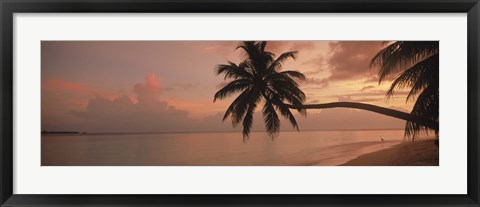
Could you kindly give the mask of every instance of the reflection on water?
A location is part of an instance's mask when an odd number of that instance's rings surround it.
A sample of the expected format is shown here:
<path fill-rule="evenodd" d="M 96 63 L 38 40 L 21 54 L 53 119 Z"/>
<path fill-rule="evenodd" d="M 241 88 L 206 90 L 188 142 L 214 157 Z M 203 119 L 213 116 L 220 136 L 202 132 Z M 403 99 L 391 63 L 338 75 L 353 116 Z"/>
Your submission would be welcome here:
<path fill-rule="evenodd" d="M 42 166 L 56 165 L 101 166 L 105 165 L 112 166 L 220 166 L 253 166 L 338 165 L 346 162 L 362 154 L 386 148 L 399 143 L 403 140 L 403 130 L 366 130 L 364 131 L 314 131 L 290 132 L 282 131 L 274 141 L 263 132 L 253 132 L 248 142 L 242 143 L 242 134 L 238 132 L 216 133 L 174 133 L 152 134 L 113 134 L 91 135 L 42 135 Z M 385 141 L 380 141 L 381 136 Z"/>

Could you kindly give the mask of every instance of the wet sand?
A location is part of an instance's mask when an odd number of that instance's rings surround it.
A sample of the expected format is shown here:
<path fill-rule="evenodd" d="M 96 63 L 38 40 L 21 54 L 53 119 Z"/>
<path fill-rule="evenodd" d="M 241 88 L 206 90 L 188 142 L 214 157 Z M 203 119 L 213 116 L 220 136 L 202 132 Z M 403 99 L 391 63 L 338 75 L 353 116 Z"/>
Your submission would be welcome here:
<path fill-rule="evenodd" d="M 419 140 L 412 142 L 407 142 L 396 145 L 389 148 L 365 154 L 364 154 L 341 165 L 344 166 L 439 166 L 439 151 L 438 147 L 434 143 L 435 139 L 427 139 L 425 140 Z"/>

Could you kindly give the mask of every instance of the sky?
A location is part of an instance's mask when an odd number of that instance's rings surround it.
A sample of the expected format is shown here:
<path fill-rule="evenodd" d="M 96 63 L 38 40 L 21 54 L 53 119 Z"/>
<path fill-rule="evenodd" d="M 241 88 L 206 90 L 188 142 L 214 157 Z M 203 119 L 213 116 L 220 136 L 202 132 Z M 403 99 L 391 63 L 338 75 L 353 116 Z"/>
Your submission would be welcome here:
<path fill-rule="evenodd" d="M 214 74 L 215 65 L 231 62 L 239 63 L 245 56 L 241 50 L 234 50 L 241 43 L 237 41 L 41 41 L 41 118 L 42 130 L 53 131 L 106 132 L 171 132 L 194 131 L 240 131 L 241 125 L 234 128 L 229 120 L 222 122 L 223 113 L 236 96 L 213 102 L 214 93 L 230 81 Z M 306 74 L 307 80 L 298 82 L 307 97 L 306 104 L 348 101 L 368 103 L 399 110 L 409 112 L 413 105 L 412 101 L 406 102 L 406 92 L 397 92 L 390 100 L 384 97 L 393 77 L 388 77 L 386 81 L 378 82 L 378 69 L 369 65 L 371 58 L 385 46 L 381 41 L 269 41 L 265 49 L 277 55 L 289 51 L 299 51 L 296 60 L 290 59 L 284 63 L 283 70 L 296 70 Z M 295 113 L 300 130 L 387 129 L 401 129 L 406 125 L 404 121 L 366 111 L 344 108 L 307 110 L 307 117 Z M 254 117 L 253 131 L 265 131 L 260 107 Z M 288 122 L 281 120 L 281 130 L 294 130 Z"/>

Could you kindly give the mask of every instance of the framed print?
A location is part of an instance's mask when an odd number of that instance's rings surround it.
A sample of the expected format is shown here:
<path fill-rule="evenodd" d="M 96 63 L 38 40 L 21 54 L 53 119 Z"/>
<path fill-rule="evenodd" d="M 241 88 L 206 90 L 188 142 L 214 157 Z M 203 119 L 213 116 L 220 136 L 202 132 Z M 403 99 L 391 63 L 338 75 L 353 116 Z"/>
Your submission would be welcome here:
<path fill-rule="evenodd" d="M 1 138 L 1 206 L 71 206 L 75 205 L 114 206 L 120 205 L 185 206 L 367 206 L 371 205 L 428 206 L 479 206 L 478 139 L 478 1 L 337 1 L 211 1 L 53 1 L 2 1 L 1 100 L 2 119 Z"/>

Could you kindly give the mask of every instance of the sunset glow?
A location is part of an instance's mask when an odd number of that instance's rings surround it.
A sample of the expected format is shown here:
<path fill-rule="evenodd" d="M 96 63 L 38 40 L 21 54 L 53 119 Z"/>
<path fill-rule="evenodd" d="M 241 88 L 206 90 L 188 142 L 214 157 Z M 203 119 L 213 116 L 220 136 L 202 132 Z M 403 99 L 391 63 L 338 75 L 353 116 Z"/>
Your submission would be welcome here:
<path fill-rule="evenodd" d="M 107 132 L 153 132 L 176 131 L 239 131 L 241 127 L 233 128 L 229 120 L 222 123 L 223 114 L 235 96 L 213 103 L 213 96 L 226 82 L 223 77 L 214 75 L 214 66 L 231 61 L 237 63 L 244 58 L 244 54 L 236 48 L 240 42 L 192 41 L 42 41 L 42 75 L 42 130 L 56 131 Z M 380 41 L 269 41 L 266 50 L 278 55 L 287 51 L 298 51 L 298 59 L 284 62 L 283 70 L 296 70 L 305 74 L 307 80 L 299 82 L 301 88 L 307 97 L 306 103 L 324 103 L 340 101 L 347 101 L 367 103 L 403 111 L 410 112 L 414 101 L 406 102 L 406 93 L 400 92 L 388 100 L 385 95 L 393 77 L 388 78 L 379 85 L 378 68 L 369 67 L 371 59 L 385 45 Z M 335 109 L 307 110 L 307 117 L 296 114 L 300 130 L 358 129 L 402 129 L 405 125 L 404 121 L 370 112 L 352 109 Z M 265 129 L 261 114 L 255 114 L 253 131 L 261 131 Z M 281 130 L 292 130 L 292 127 L 282 120 Z"/>

